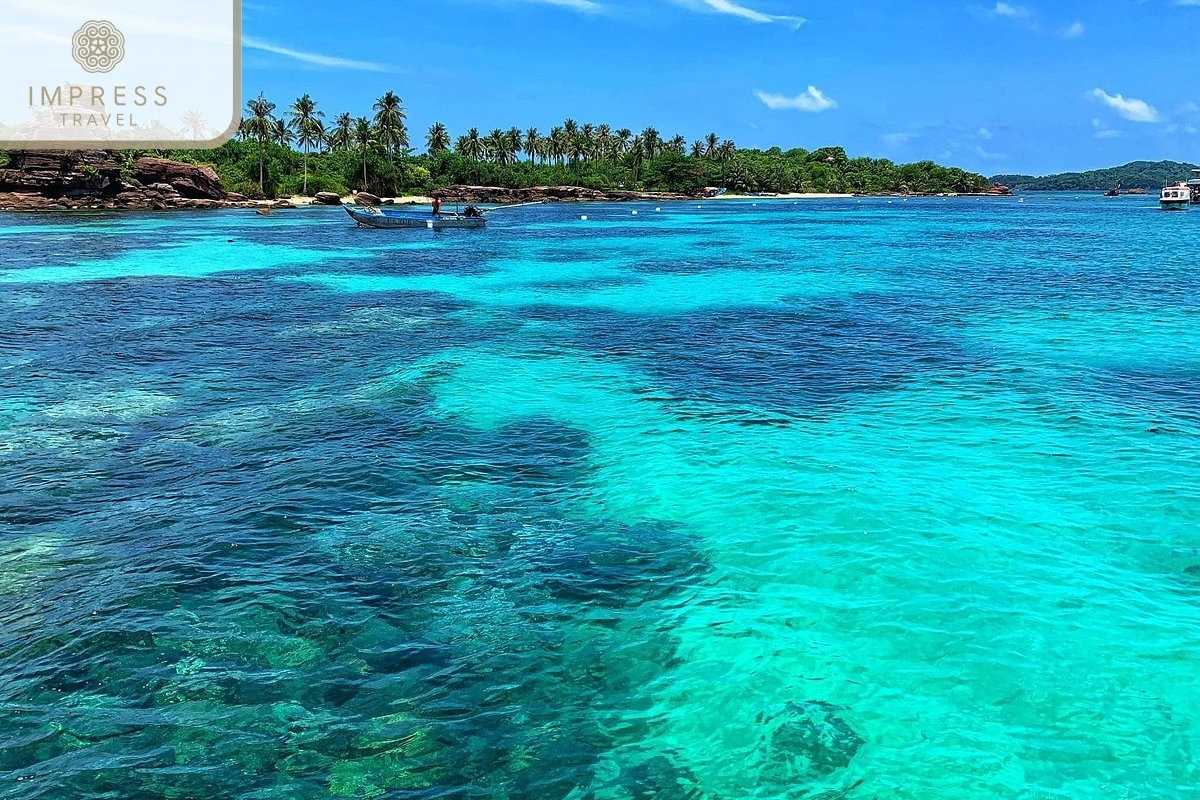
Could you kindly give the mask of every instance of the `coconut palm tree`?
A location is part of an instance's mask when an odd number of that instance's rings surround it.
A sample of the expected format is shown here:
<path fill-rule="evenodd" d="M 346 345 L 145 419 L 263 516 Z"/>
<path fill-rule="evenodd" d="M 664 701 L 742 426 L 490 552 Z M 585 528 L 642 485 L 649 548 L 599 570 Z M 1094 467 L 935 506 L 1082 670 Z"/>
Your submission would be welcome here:
<path fill-rule="evenodd" d="M 291 130 L 286 121 L 280 118 L 276 118 L 273 122 L 273 130 L 271 138 L 274 143 L 282 147 L 290 148 L 295 138 Z"/>
<path fill-rule="evenodd" d="M 630 167 L 633 171 L 633 181 L 635 189 L 638 184 L 638 175 L 646 157 L 647 148 L 643 139 L 641 136 L 635 136 L 631 142 L 629 151 L 627 157 L 627 161 Z"/>
<path fill-rule="evenodd" d="M 471 128 L 466 135 L 459 140 L 457 148 L 458 152 L 464 156 L 475 161 L 482 161 L 486 155 L 486 149 L 483 143 L 477 128 Z"/>
<path fill-rule="evenodd" d="M 704 157 L 705 151 L 705 142 L 697 140 L 692 143 L 690 156 L 697 159 Z"/>
<path fill-rule="evenodd" d="M 323 124 L 319 121 L 324 117 L 324 113 L 316 109 L 316 104 L 312 99 L 310 95 L 306 93 L 295 101 L 288 112 L 291 126 L 297 136 L 296 140 L 303 150 L 303 193 L 306 197 L 308 193 L 307 179 L 308 175 L 308 157 L 310 149 L 322 142 Z"/>
<path fill-rule="evenodd" d="M 334 127 L 327 137 L 327 144 L 332 151 L 341 151 L 349 149 L 353 142 L 354 119 L 348 111 L 338 115 L 334 121 Z"/>
<path fill-rule="evenodd" d="M 670 152 L 682 155 L 686 152 L 687 144 L 685 137 L 678 134 L 669 141 L 665 148 Z"/>
<path fill-rule="evenodd" d="M 717 134 L 714 132 L 707 135 L 705 139 L 705 155 L 709 158 L 715 158 L 717 157 L 720 144 L 720 140 Z"/>
<path fill-rule="evenodd" d="M 540 155 L 540 150 L 541 138 L 538 129 L 531 127 L 524 133 L 523 148 L 526 155 L 532 163 L 536 157 Z"/>
<path fill-rule="evenodd" d="M 394 163 L 394 155 L 397 150 L 407 149 L 409 145 L 408 131 L 405 123 L 407 116 L 401 98 L 392 91 L 388 91 L 372 106 L 375 112 L 374 121 L 378 141 L 388 154 L 390 162 Z"/>
<path fill-rule="evenodd" d="M 274 123 L 273 112 L 277 106 L 268 100 L 261 93 L 258 97 L 249 101 L 246 106 L 250 116 L 243 121 L 243 129 L 247 138 L 257 139 L 259 143 L 259 151 L 260 191 L 264 186 L 264 159 L 266 143 L 271 140 L 274 132 Z"/>
<path fill-rule="evenodd" d="M 561 164 L 566 155 L 566 135 L 564 127 L 554 127 L 550 133 L 548 147 L 548 152 L 551 159 L 555 164 Z"/>
<path fill-rule="evenodd" d="M 505 135 L 506 143 L 506 147 L 513 162 L 517 160 L 518 155 L 522 151 L 523 143 L 522 132 L 515 126 L 509 129 Z"/>
<path fill-rule="evenodd" d="M 363 190 L 367 190 L 368 182 L 368 155 L 379 143 L 376 131 L 366 117 L 359 117 L 354 122 L 352 137 L 352 142 L 356 150 L 361 154 L 363 161 Z"/>
<path fill-rule="evenodd" d="M 657 130 L 652 127 L 648 127 L 642 132 L 641 137 L 646 158 L 651 160 L 659 154 L 662 144 L 660 136 Z"/>
<path fill-rule="evenodd" d="M 631 130 L 627 128 L 621 128 L 616 133 L 616 137 L 620 144 L 622 153 L 628 152 L 633 134 Z"/>
<path fill-rule="evenodd" d="M 205 139 L 210 129 L 204 116 L 200 111 L 192 110 L 185 113 L 180 120 L 184 126 L 184 132 L 188 133 L 193 140 Z"/>
<path fill-rule="evenodd" d="M 449 149 L 451 142 L 451 138 L 445 125 L 439 122 L 431 126 L 426 136 L 426 143 L 428 152 L 432 154 L 435 153 L 443 152 Z"/>

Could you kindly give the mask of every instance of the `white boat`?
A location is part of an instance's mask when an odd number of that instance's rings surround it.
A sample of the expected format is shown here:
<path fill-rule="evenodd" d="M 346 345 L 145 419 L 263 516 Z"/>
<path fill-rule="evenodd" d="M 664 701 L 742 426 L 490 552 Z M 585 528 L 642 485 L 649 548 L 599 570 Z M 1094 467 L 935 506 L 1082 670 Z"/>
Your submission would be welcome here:
<path fill-rule="evenodd" d="M 1163 188 L 1160 197 L 1160 203 L 1162 208 L 1170 210 L 1180 210 L 1185 209 L 1192 200 L 1192 192 L 1187 182 L 1181 181 L 1174 185 Z"/>
<path fill-rule="evenodd" d="M 1186 183 L 1191 193 L 1191 202 L 1194 204 L 1200 204 L 1200 169 L 1194 169 L 1192 172 L 1194 177 Z"/>

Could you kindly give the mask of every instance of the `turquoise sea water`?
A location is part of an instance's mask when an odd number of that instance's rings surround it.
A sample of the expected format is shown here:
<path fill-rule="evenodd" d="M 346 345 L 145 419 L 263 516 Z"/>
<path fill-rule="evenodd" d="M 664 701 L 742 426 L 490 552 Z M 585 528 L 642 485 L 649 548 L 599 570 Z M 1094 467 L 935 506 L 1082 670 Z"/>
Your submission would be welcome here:
<path fill-rule="evenodd" d="M 499 214 L 487 232 L 358 231 L 338 209 L 278 214 L 0 216 L 0 798 L 615 798 L 879 800 L 1193 798 L 1200 776 L 1200 212 L 1161 214 L 1150 200 L 1056 197 L 536 207 Z"/>

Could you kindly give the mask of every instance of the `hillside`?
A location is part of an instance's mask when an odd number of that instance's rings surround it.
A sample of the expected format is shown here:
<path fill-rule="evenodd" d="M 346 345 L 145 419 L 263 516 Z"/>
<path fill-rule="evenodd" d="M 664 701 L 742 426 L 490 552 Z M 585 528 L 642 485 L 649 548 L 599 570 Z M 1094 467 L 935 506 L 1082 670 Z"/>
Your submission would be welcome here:
<path fill-rule="evenodd" d="M 1150 190 L 1157 190 L 1165 184 L 1191 177 L 1191 169 L 1197 169 L 1196 165 L 1183 162 L 1165 161 L 1156 162 L 1138 161 L 1117 167 L 1074 173 L 1063 173 L 1039 177 L 1026 175 L 997 175 L 990 180 L 1005 185 L 1016 191 L 1082 191 L 1107 190 L 1120 184 L 1124 189 L 1140 187 Z"/>

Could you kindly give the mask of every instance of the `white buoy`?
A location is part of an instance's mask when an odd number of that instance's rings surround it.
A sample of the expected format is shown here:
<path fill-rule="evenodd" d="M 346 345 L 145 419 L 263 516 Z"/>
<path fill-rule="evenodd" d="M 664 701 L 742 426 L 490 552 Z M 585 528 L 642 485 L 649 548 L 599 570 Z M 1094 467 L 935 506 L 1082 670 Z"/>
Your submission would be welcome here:
<path fill-rule="evenodd" d="M 638 215 L 638 211 L 634 210 L 632 213 L 633 216 L 637 216 Z"/>
<path fill-rule="evenodd" d="M 581 215 L 580 219 L 583 221 L 587 221 L 588 220 L 588 216 L 586 215 Z"/>
<path fill-rule="evenodd" d="M 661 212 L 662 211 L 661 207 L 656 207 L 655 211 L 657 212 Z"/>

